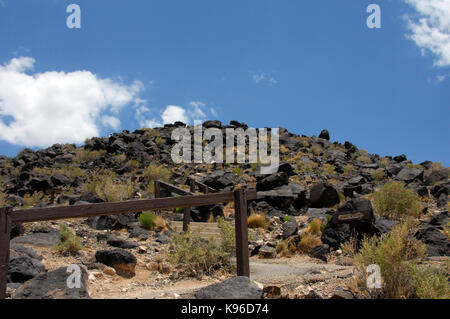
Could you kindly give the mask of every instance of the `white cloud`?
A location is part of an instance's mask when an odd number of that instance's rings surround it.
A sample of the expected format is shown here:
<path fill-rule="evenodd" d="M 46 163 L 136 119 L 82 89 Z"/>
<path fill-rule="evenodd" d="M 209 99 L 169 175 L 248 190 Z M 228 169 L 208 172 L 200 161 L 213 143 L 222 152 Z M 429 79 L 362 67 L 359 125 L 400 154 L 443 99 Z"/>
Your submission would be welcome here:
<path fill-rule="evenodd" d="M 106 127 L 107 126 L 108 126 L 114 129 L 119 129 L 120 127 L 121 122 L 120 121 L 117 117 L 110 116 L 108 115 L 104 115 L 106 116 L 102 116 L 101 121 L 102 125 Z"/>
<path fill-rule="evenodd" d="M 181 121 L 182 122 L 187 123 L 189 120 L 185 110 L 181 107 L 173 105 L 168 105 L 164 111 L 161 116 L 162 119 L 164 124 L 168 124 L 173 123 L 177 121 Z"/>
<path fill-rule="evenodd" d="M 135 116 L 139 123 L 143 127 L 160 127 L 166 124 L 171 124 L 177 121 L 180 121 L 186 124 L 193 124 L 195 120 L 203 121 L 207 119 L 217 119 L 218 115 L 215 109 L 211 107 L 207 107 L 206 104 L 200 101 L 192 101 L 187 104 L 187 107 L 173 105 L 169 105 L 161 112 L 159 116 L 150 116 L 154 112 L 147 107 L 142 105 L 136 108 Z M 145 116 L 152 117 L 149 119 Z"/>
<path fill-rule="evenodd" d="M 108 126 L 117 129 L 120 125 L 120 121 L 115 115 L 126 105 L 134 101 L 143 87 L 142 83 L 136 81 L 130 85 L 125 85 L 107 78 L 101 79 L 89 71 L 77 71 L 66 73 L 62 71 L 52 71 L 41 73 L 27 74 L 26 71 L 32 70 L 35 62 L 33 58 L 27 57 L 13 58 L 7 63 L 0 66 L 0 139 L 13 144 L 44 147 L 56 143 L 80 143 L 88 137 L 100 135 L 101 126 Z"/>
<path fill-rule="evenodd" d="M 423 55 L 427 50 L 436 56 L 435 65 L 441 67 L 446 66 L 450 66 L 450 0 L 403 0 L 416 10 L 416 15 L 407 15 L 409 33 L 408 38 L 415 42 L 417 46 L 421 48 Z"/>
<path fill-rule="evenodd" d="M 266 82 L 267 83 L 270 85 L 276 85 L 278 82 L 275 78 L 274 76 L 266 74 L 267 73 L 259 72 L 261 73 L 256 73 L 252 75 L 252 79 L 258 84 Z"/>

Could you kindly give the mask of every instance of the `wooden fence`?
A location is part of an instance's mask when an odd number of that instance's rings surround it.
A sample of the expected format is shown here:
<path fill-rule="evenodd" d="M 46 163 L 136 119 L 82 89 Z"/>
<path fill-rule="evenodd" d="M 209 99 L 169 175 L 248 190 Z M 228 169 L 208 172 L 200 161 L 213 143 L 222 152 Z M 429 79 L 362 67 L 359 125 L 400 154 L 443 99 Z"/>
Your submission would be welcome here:
<path fill-rule="evenodd" d="M 247 215 L 247 200 L 254 200 L 257 195 L 255 190 L 239 190 L 227 192 L 208 193 L 211 189 L 207 190 L 207 195 L 196 195 L 170 184 L 157 181 L 155 185 L 155 199 L 108 203 L 100 203 L 71 206 L 37 208 L 22 210 L 14 210 L 10 207 L 0 207 L 0 298 L 5 298 L 6 294 L 8 266 L 9 260 L 11 224 L 75 218 L 81 218 L 106 215 L 114 215 L 152 210 L 173 209 L 178 207 L 185 208 L 185 219 L 189 217 L 190 207 L 210 205 L 226 202 L 235 201 L 235 215 L 237 276 L 249 276 L 249 261 Z M 161 186 L 172 192 L 184 196 L 176 197 L 158 198 L 160 194 Z"/>

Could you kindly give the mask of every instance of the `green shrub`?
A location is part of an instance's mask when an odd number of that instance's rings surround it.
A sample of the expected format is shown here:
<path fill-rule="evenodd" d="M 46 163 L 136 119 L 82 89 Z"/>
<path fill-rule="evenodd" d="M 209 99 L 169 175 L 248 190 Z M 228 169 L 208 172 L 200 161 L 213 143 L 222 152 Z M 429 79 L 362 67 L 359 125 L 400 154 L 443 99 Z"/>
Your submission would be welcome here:
<path fill-rule="evenodd" d="M 49 199 L 41 192 L 34 192 L 32 195 L 28 194 L 28 193 L 24 195 L 23 200 L 24 198 L 24 205 L 27 206 L 33 206 L 41 202 L 41 201 L 45 201 Z"/>
<path fill-rule="evenodd" d="M 355 170 L 355 169 L 354 165 L 350 164 L 346 164 L 344 167 L 344 174 L 348 175 L 354 172 Z"/>
<path fill-rule="evenodd" d="M 167 141 L 163 138 L 159 136 L 155 139 L 155 143 L 159 146 L 163 146 L 166 142 Z"/>
<path fill-rule="evenodd" d="M 60 224 L 60 242 L 55 246 L 55 250 L 62 255 L 66 256 L 69 255 L 76 255 L 83 247 L 81 244 L 80 238 L 73 234 L 73 233 L 68 227 L 66 224 Z"/>
<path fill-rule="evenodd" d="M 240 167 L 237 167 L 233 168 L 233 173 L 238 174 L 242 173 L 241 172 L 241 168 Z"/>
<path fill-rule="evenodd" d="M 411 267 L 412 278 L 412 285 L 414 289 L 414 297 L 421 299 L 450 299 L 449 276 L 442 271 L 436 272 L 432 269 L 429 268 Z"/>
<path fill-rule="evenodd" d="M 232 256 L 235 255 L 236 246 L 236 242 L 235 227 L 230 223 L 226 221 L 221 217 L 217 217 L 217 221 L 221 236 L 222 245 L 222 249 L 231 253 Z M 249 236 L 249 240 L 250 238 L 252 236 Z"/>
<path fill-rule="evenodd" d="M 367 295 L 372 295 L 371 290 L 366 286 L 368 274 L 366 272 L 368 266 L 374 264 L 379 266 L 381 271 L 382 285 L 378 296 L 382 298 L 402 299 L 409 298 L 448 297 L 449 287 L 443 274 L 436 274 L 428 269 L 419 268 L 419 264 L 425 256 L 426 246 L 420 241 L 412 237 L 417 225 L 412 222 L 408 221 L 394 227 L 390 233 L 379 238 L 375 236 L 371 238 L 367 238 L 362 241 L 360 250 L 354 257 L 354 265 L 356 266 L 359 276 L 358 281 L 361 291 Z"/>
<path fill-rule="evenodd" d="M 401 182 L 389 181 L 373 194 L 373 202 L 375 211 L 378 215 L 389 218 L 401 218 L 409 216 L 418 216 L 421 210 L 421 205 L 419 197 L 411 190 L 406 188 Z"/>
<path fill-rule="evenodd" d="M 333 165 L 329 164 L 324 164 L 324 165 L 320 167 L 320 173 L 324 175 L 330 175 L 335 174 L 335 167 Z"/>
<path fill-rule="evenodd" d="M 158 180 L 166 182 L 168 182 L 170 178 L 170 170 L 165 167 L 162 165 L 158 165 L 154 163 L 151 163 L 145 170 L 143 174 L 148 177 L 148 181 L 149 183 L 147 187 L 147 191 L 151 193 L 154 193 L 154 181 Z"/>
<path fill-rule="evenodd" d="M 84 191 L 92 192 L 104 200 L 108 202 L 117 202 L 122 201 L 128 199 L 132 197 L 134 192 L 134 185 L 129 182 L 122 182 L 116 179 L 114 172 L 102 169 L 98 174 L 94 174 L 88 177 L 87 181 L 84 186 Z"/>
<path fill-rule="evenodd" d="M 318 156 L 322 153 L 322 149 L 321 147 L 317 145 L 313 145 L 310 149 L 311 153 L 312 153 L 317 156 Z"/>
<path fill-rule="evenodd" d="M 233 266 L 231 262 L 232 253 L 235 249 L 234 234 L 232 226 L 218 218 L 219 226 L 221 230 L 221 239 L 216 241 L 213 237 L 206 241 L 200 237 L 200 230 L 190 231 L 173 235 L 168 249 L 167 260 L 173 265 L 190 270 L 190 275 L 199 277 L 204 274 L 212 274 L 217 271 L 223 271 L 228 273 L 233 271 Z"/>
<path fill-rule="evenodd" d="M 362 155 L 356 158 L 357 161 L 362 163 L 365 164 L 371 164 L 372 162 L 372 161 L 368 156 Z"/>
<path fill-rule="evenodd" d="M 283 217 L 283 221 L 286 222 L 290 221 L 291 217 L 292 216 L 286 215 Z"/>
<path fill-rule="evenodd" d="M 381 158 L 379 162 L 379 166 L 382 168 L 386 168 L 389 164 L 390 163 L 390 159 L 388 157 L 385 157 Z"/>
<path fill-rule="evenodd" d="M 305 160 L 301 159 L 296 162 L 297 166 L 297 170 L 298 169 L 300 173 L 313 173 L 314 171 L 318 166 L 318 164 L 317 163 L 310 160 Z"/>
<path fill-rule="evenodd" d="M 153 213 L 149 212 L 143 212 L 139 215 L 138 220 L 143 228 L 149 230 L 155 229 L 154 228 L 156 224 L 155 221 L 157 216 Z"/>
<path fill-rule="evenodd" d="M 385 172 L 384 169 L 380 168 L 382 169 L 378 169 L 371 174 L 371 176 L 374 180 L 379 181 L 383 180 L 385 176 Z"/>
<path fill-rule="evenodd" d="M 75 157 L 75 161 L 79 163 L 86 163 L 92 162 L 98 159 L 106 154 L 106 150 L 101 150 L 99 151 L 95 150 L 91 150 L 79 149 L 76 153 Z"/>

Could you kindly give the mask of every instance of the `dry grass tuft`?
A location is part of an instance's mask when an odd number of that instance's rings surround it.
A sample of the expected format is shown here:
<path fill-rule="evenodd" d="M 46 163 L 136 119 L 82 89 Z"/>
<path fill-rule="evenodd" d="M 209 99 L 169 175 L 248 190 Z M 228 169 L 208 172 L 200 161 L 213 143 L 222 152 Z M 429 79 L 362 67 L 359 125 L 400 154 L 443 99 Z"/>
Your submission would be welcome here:
<path fill-rule="evenodd" d="M 253 228 L 262 228 L 266 229 L 269 226 L 270 222 L 266 220 L 266 218 L 264 214 L 262 214 L 252 213 L 248 218 L 248 227 Z"/>

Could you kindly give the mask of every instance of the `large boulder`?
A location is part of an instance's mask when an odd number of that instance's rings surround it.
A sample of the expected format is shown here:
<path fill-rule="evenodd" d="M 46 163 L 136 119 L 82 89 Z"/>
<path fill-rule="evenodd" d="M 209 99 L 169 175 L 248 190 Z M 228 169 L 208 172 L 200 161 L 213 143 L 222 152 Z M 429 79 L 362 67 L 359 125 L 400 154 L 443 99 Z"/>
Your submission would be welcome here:
<path fill-rule="evenodd" d="M 207 176 L 203 181 L 204 184 L 217 190 L 221 190 L 227 187 L 229 187 L 233 185 L 234 179 L 234 174 L 230 172 L 220 171 L 215 171 Z"/>
<path fill-rule="evenodd" d="M 202 288 L 195 293 L 195 298 L 198 299 L 263 299 L 263 290 L 255 283 L 251 281 L 248 277 L 239 276 L 227 280 L 223 282 L 215 284 Z"/>
<path fill-rule="evenodd" d="M 311 207 L 318 208 L 327 207 L 331 207 L 339 203 L 340 199 L 337 191 L 335 187 L 330 184 L 326 183 L 316 183 L 310 190 L 310 201 Z"/>
<path fill-rule="evenodd" d="M 327 219 L 327 215 L 333 215 L 335 211 L 333 209 L 327 208 L 308 208 L 308 209 L 305 215 L 309 217 L 308 220 L 310 222 L 315 219 L 319 219 L 323 222 L 326 222 L 328 218 Z"/>
<path fill-rule="evenodd" d="M 117 238 L 113 236 L 110 236 L 107 240 L 107 244 L 111 246 L 124 249 L 128 249 L 135 248 L 139 246 L 137 243 L 131 241 L 127 241 L 123 239 Z"/>
<path fill-rule="evenodd" d="M 353 235 L 359 241 L 363 239 L 364 236 L 372 236 L 381 232 L 375 227 L 375 219 L 370 201 L 362 198 L 356 198 L 346 202 L 341 206 L 338 209 L 335 214 L 333 214 L 332 218 L 326 225 L 321 237 L 322 242 L 333 248 L 339 248 L 341 244 L 349 240 Z M 338 217 L 343 215 L 348 216 L 353 216 L 358 217 L 355 219 L 344 219 L 342 220 Z"/>
<path fill-rule="evenodd" d="M 427 245 L 427 254 L 430 256 L 450 256 L 450 241 L 447 235 L 441 232 L 439 228 L 429 224 L 427 224 L 417 232 L 416 237 Z"/>
<path fill-rule="evenodd" d="M 401 181 L 407 182 L 411 182 L 415 180 L 422 180 L 424 171 L 423 169 L 411 167 L 405 167 L 397 174 L 397 178 Z"/>
<path fill-rule="evenodd" d="M 268 191 L 259 191 L 257 195 L 257 201 L 263 201 L 267 203 L 271 206 L 287 213 L 291 214 L 298 210 L 306 204 L 306 192 L 305 188 L 297 184 L 287 184 Z M 292 210 L 291 208 L 295 208 Z"/>
<path fill-rule="evenodd" d="M 280 172 L 282 173 L 278 173 L 270 175 L 257 182 L 256 189 L 258 191 L 266 191 L 274 189 L 281 186 L 286 185 L 289 183 L 289 179 L 288 175 L 284 172 Z"/>
<path fill-rule="evenodd" d="M 320 138 L 327 140 L 330 140 L 330 136 L 328 130 L 324 129 L 324 131 L 323 129 L 319 135 L 319 139 Z"/>
<path fill-rule="evenodd" d="M 24 255 L 17 255 L 13 253 L 9 261 L 8 268 L 8 282 L 22 283 L 33 278 L 41 273 L 46 271 L 44 265 L 37 259 Z"/>
<path fill-rule="evenodd" d="M 135 256 L 129 252 L 120 248 L 111 250 L 100 250 L 96 252 L 95 257 L 96 261 L 98 262 L 114 268 L 116 270 L 117 274 L 127 278 L 135 276 L 135 268 L 137 261 Z"/>
<path fill-rule="evenodd" d="M 68 282 L 70 280 L 69 276 L 74 275 L 74 271 L 66 267 L 62 267 L 57 270 L 41 274 L 30 280 L 16 290 L 11 299 L 90 299 L 88 288 L 88 275 L 86 271 L 83 267 L 79 267 L 81 274 L 79 281 L 79 289 L 76 285 L 73 287 L 69 287 Z M 75 278 L 74 282 L 77 284 Z"/>
<path fill-rule="evenodd" d="M 424 176 L 424 181 L 426 185 L 431 185 L 438 182 L 442 181 L 446 181 L 449 177 L 450 168 L 443 168 L 443 169 L 433 170 L 429 170 L 425 171 Z"/>
<path fill-rule="evenodd" d="M 282 224 L 282 238 L 285 239 L 298 234 L 298 225 L 294 218 L 290 218 L 292 219 L 288 221 Z"/>

